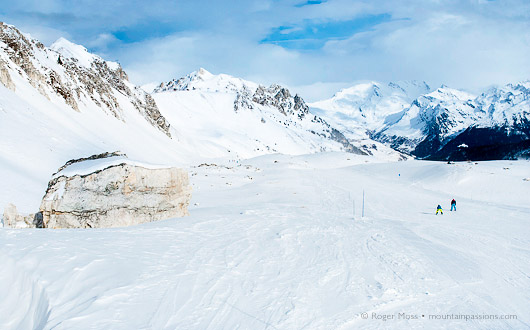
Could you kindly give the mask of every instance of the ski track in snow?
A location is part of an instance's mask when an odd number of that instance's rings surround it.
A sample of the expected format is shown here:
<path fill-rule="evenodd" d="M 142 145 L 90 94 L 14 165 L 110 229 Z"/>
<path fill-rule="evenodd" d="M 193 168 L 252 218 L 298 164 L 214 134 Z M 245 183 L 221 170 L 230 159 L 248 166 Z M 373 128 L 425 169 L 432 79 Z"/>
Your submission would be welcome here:
<path fill-rule="evenodd" d="M 210 166 L 189 168 L 194 191 L 189 217 L 117 229 L 65 230 L 1 230 L 0 265 L 0 287 L 6 308 L 0 310 L 0 329 L 10 329 L 377 329 L 385 328 L 522 329 L 530 328 L 530 234 L 528 224 L 530 185 L 522 179 L 530 167 L 528 161 L 449 165 L 442 163 L 410 161 L 397 163 L 365 164 L 362 156 L 348 162 L 351 155 L 335 153 L 292 157 L 279 155 L 265 156 L 243 162 L 245 166 Z M 518 320 L 375 320 L 371 314 L 399 314 L 517 314 Z M 448 206 L 451 197 L 458 199 L 457 212 L 450 212 Z M 366 194 L 365 217 L 361 219 L 362 189 Z M 444 216 L 434 216 L 437 203 L 444 205 Z M 490 198 L 482 193 L 494 188 L 498 193 Z M 490 172 L 502 177 L 489 181 Z M 360 318 L 361 313 L 368 313 L 369 319 Z M 514 171 L 502 171 L 509 165 Z M 499 180 L 508 183 L 498 187 Z"/>

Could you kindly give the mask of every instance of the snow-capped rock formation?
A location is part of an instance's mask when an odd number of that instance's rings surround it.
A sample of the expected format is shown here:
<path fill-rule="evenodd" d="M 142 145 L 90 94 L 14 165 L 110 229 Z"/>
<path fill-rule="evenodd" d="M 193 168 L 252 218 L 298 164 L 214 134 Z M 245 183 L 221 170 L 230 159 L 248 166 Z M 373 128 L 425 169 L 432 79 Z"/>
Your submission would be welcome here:
<path fill-rule="evenodd" d="M 165 117 L 184 135 L 193 134 L 204 140 L 208 139 L 212 142 L 222 142 L 226 149 L 233 151 L 241 157 L 247 157 L 260 151 L 294 154 L 322 151 L 343 150 L 361 154 L 365 153 L 353 145 L 344 135 L 321 118 L 312 114 L 302 98 L 297 95 L 292 96 L 288 89 L 274 84 L 268 87 L 223 74 L 214 75 L 202 68 L 184 77 L 162 84 L 153 91 L 153 96 Z M 178 120 L 185 117 L 186 121 Z M 210 138 L 213 132 L 214 138 Z"/>
<path fill-rule="evenodd" d="M 16 86 L 13 82 L 13 74 L 28 82 L 45 97 L 53 102 L 60 103 L 61 98 L 66 105 L 77 111 L 85 111 L 94 105 L 120 120 L 125 121 L 124 108 L 132 106 L 138 112 L 152 125 L 170 137 L 169 124 L 160 113 L 155 102 L 150 95 L 127 81 L 127 76 L 118 63 L 108 62 L 97 56 L 88 52 L 84 47 L 74 44 L 63 38 L 56 41 L 50 48 L 46 48 L 42 43 L 23 34 L 14 27 L 0 22 L 0 82 L 9 89 L 16 91 Z"/>
<path fill-rule="evenodd" d="M 250 90 L 255 90 L 259 85 L 255 83 L 224 74 L 214 75 L 203 68 L 200 69 L 187 75 L 184 77 L 178 79 L 174 79 L 166 83 L 161 83 L 154 91 L 154 93 L 169 91 L 183 91 L 200 90 L 204 92 L 238 92 L 246 87 Z"/>
<path fill-rule="evenodd" d="M 178 168 L 168 168 L 137 163 L 117 154 L 102 154 L 87 159 L 70 161 L 55 174 L 50 182 L 40 207 L 44 227 L 51 228 L 96 228 L 128 226 L 132 225 L 188 215 L 187 209 L 191 196 L 191 189 L 189 185 L 187 172 Z"/>

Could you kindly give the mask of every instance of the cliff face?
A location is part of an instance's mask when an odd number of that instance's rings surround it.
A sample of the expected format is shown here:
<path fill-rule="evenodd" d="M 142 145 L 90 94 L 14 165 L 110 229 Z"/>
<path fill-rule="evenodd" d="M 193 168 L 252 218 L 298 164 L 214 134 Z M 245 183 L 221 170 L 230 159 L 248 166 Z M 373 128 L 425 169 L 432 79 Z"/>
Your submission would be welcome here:
<path fill-rule="evenodd" d="M 138 87 L 128 82 L 127 75 L 118 63 L 107 61 L 96 55 L 89 53 L 84 47 L 72 43 L 65 39 L 61 38 L 48 48 L 38 41 L 26 36 L 13 26 L 0 22 L 0 82 L 9 89 L 14 91 L 18 88 L 13 81 L 15 75 L 26 81 L 41 94 L 50 100 L 57 102 L 61 101 L 76 111 L 83 111 L 94 105 L 119 120 L 125 121 L 124 112 L 126 108 L 131 107 L 141 114 L 151 125 L 170 137 L 170 125 L 161 114 L 153 98 Z"/>
<path fill-rule="evenodd" d="M 176 168 L 147 168 L 130 164 L 121 163 L 100 168 L 90 173 L 66 174 L 62 176 L 60 171 L 50 182 L 40 207 L 42 214 L 43 226 L 49 228 L 99 228 L 127 226 L 188 215 L 188 207 L 191 197 L 191 188 L 189 184 L 187 171 Z"/>

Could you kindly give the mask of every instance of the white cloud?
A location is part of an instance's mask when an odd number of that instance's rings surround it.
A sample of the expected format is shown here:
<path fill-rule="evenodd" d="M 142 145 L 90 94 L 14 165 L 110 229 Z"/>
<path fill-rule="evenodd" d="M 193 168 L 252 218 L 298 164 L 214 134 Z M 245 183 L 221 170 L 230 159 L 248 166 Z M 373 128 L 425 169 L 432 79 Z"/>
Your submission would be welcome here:
<path fill-rule="evenodd" d="M 108 49 L 109 45 L 113 44 L 114 43 L 119 43 L 119 40 L 113 35 L 109 33 L 102 33 L 98 35 L 97 36 L 97 37 L 87 42 L 85 46 L 88 47 L 93 48 L 104 49 Z"/>
<path fill-rule="evenodd" d="M 530 78 L 530 59 L 524 54 L 530 54 L 529 32 L 523 28 L 524 24 L 504 21 L 493 23 L 480 17 L 466 17 L 443 13 L 434 13 L 420 21 L 406 22 L 396 22 L 387 24 L 372 32 L 354 36 L 350 40 L 329 42 L 324 51 L 333 56 L 356 63 L 355 75 L 360 79 L 404 80 L 408 79 L 425 80 L 438 84 L 446 83 L 452 86 L 475 89 L 491 84 L 522 80 Z"/>

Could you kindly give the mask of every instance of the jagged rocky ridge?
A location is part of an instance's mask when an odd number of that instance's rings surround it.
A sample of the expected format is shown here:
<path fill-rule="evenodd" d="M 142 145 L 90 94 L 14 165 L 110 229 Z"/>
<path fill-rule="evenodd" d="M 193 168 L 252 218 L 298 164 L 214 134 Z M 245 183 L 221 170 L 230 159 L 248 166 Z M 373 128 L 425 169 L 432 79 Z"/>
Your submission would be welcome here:
<path fill-rule="evenodd" d="M 36 90 L 49 99 L 54 95 L 62 99 L 68 106 L 77 111 L 81 111 L 88 103 L 92 103 L 120 120 L 124 120 L 122 105 L 118 99 L 117 93 L 121 93 L 144 118 L 159 130 L 170 136 L 169 124 L 161 114 L 153 98 L 141 89 L 129 83 L 127 75 L 118 63 L 108 62 L 97 56 L 89 53 L 81 46 L 73 44 L 66 40 L 61 38 L 49 48 L 45 47 L 42 43 L 23 34 L 13 26 L 0 22 L 0 82 L 9 89 L 15 90 L 16 86 L 13 82 L 12 75 L 16 74 L 27 80 Z"/>
<path fill-rule="evenodd" d="M 279 116 L 273 115 L 272 118 L 286 127 L 295 127 L 307 129 L 310 133 L 339 143 L 345 151 L 364 155 L 369 153 L 358 148 L 338 130 L 333 127 L 322 118 L 310 113 L 308 105 L 299 95 L 292 96 L 288 89 L 276 84 L 267 87 L 224 74 L 214 75 L 202 68 L 184 77 L 161 84 L 154 90 L 154 94 L 171 91 L 198 91 L 208 93 L 231 93 L 235 94 L 233 105 L 234 112 L 249 111 L 255 110 L 259 107 L 263 108 L 274 109 Z M 263 117 L 262 122 L 267 121 Z"/>

